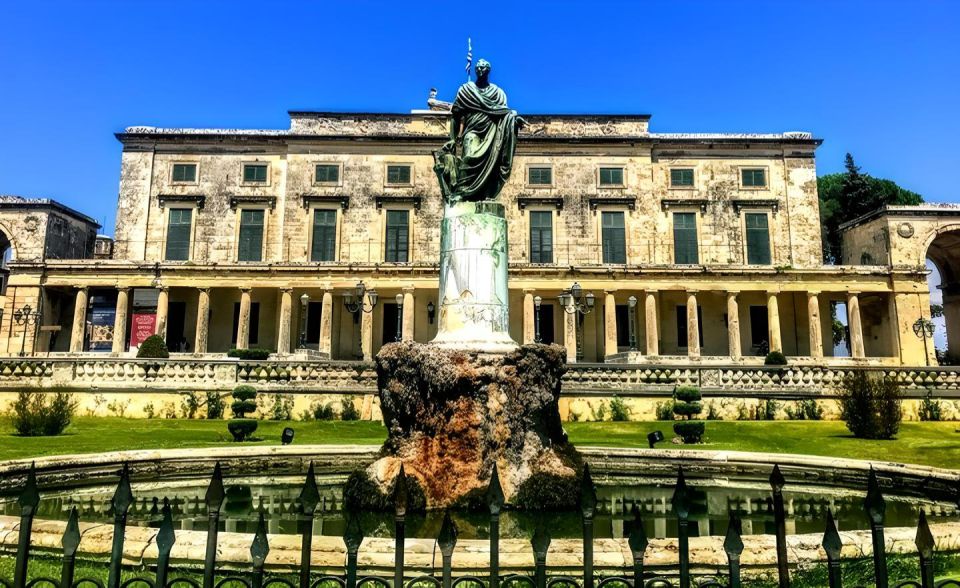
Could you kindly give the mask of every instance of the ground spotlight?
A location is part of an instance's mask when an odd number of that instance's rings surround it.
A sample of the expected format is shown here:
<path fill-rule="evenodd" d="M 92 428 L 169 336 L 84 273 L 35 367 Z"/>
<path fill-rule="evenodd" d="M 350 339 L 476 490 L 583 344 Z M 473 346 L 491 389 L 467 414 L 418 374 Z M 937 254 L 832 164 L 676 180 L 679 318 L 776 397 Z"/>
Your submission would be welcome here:
<path fill-rule="evenodd" d="M 286 427 L 283 431 L 281 437 L 281 441 L 282 445 L 288 445 L 292 443 L 294 438 L 294 429 L 290 427 Z"/>
<path fill-rule="evenodd" d="M 655 444 L 664 440 L 664 435 L 660 430 L 650 432 L 647 436 L 647 439 L 649 444 L 649 448 L 653 449 L 655 446 Z"/>

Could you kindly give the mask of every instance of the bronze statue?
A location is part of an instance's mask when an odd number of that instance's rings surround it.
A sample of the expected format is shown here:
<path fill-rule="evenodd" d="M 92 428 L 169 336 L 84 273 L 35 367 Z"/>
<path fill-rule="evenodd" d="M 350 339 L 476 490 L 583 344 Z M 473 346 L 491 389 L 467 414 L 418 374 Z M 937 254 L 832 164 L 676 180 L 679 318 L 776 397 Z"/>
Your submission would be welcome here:
<path fill-rule="evenodd" d="M 452 119 L 450 129 L 450 140 L 435 154 L 435 168 L 444 199 L 448 205 L 463 201 L 484 201 L 495 200 L 511 173 L 518 131 L 526 123 L 515 111 L 508 108 L 506 94 L 502 89 L 489 81 L 490 63 L 481 58 L 475 67 L 476 81 L 469 81 L 460 87 L 452 107 Z"/>

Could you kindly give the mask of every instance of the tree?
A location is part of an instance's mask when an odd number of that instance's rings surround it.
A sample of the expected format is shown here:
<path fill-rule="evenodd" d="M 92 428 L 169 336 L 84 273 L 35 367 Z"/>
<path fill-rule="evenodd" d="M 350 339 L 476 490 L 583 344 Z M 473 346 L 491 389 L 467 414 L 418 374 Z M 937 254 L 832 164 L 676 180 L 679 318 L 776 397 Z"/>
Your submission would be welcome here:
<path fill-rule="evenodd" d="M 838 263 L 842 257 L 839 225 L 886 205 L 915 205 L 923 202 L 922 196 L 914 192 L 902 188 L 891 180 L 876 178 L 862 172 L 851 154 L 847 153 L 845 157 L 845 172 L 818 177 L 818 187 L 821 221 L 823 233 L 823 258 L 826 263 Z"/>

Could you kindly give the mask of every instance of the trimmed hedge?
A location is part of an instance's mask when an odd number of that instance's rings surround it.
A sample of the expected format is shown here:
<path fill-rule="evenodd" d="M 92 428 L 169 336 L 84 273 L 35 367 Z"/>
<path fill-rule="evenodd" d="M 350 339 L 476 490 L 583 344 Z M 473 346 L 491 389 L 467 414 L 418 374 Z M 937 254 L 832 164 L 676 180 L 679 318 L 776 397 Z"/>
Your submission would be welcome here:
<path fill-rule="evenodd" d="M 151 335 L 140 344 L 137 353 L 137 358 L 158 359 L 168 359 L 170 355 L 164 338 L 159 335 Z"/>
<path fill-rule="evenodd" d="M 705 423 L 701 421 L 681 421 L 673 425 L 674 432 L 682 439 L 684 444 L 692 444 L 701 442 L 705 431 Z"/>
<path fill-rule="evenodd" d="M 771 351 L 765 356 L 764 364 L 768 366 L 784 366 L 788 364 L 787 358 L 782 352 L 776 351 Z"/>
<path fill-rule="evenodd" d="M 690 420 L 702 412 L 703 406 L 701 400 L 701 393 L 698 387 L 692 386 L 678 386 L 674 392 L 673 413 L 685 420 L 677 422 L 673 425 L 674 432 L 681 438 L 684 444 L 697 443 L 701 442 L 705 428 L 704 422 L 700 421 Z"/>
<path fill-rule="evenodd" d="M 228 431 L 232 434 L 235 441 L 240 442 L 247 440 L 258 427 L 258 423 L 255 419 L 247 418 L 246 415 L 256 411 L 257 407 L 256 401 L 257 391 L 253 386 L 245 385 L 241 385 L 234 388 L 232 395 L 233 399 L 231 406 L 232 413 L 234 418 L 227 423 Z"/>
<path fill-rule="evenodd" d="M 270 349 L 256 348 L 240 349 L 234 348 L 227 352 L 227 357 L 237 358 L 245 360 L 264 360 L 268 359 L 271 353 Z"/>

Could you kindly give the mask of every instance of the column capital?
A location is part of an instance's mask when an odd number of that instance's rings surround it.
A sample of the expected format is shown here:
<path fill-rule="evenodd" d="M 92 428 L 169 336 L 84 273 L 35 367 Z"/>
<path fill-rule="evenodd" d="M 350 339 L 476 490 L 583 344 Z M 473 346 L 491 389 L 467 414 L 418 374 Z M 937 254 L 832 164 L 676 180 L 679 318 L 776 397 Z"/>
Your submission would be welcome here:
<path fill-rule="evenodd" d="M 535 294 L 536 290 L 532 288 L 525 288 L 521 290 L 524 295 L 531 294 Z"/>
<path fill-rule="evenodd" d="M 862 292 L 858 290 L 850 290 L 846 293 L 848 297 L 853 296 L 859 296 Z"/>
<path fill-rule="evenodd" d="M 728 296 L 734 296 L 734 297 L 738 296 L 741 292 L 740 290 L 727 290 L 726 292 Z"/>
<path fill-rule="evenodd" d="M 416 288 L 414 286 L 410 285 L 411 286 L 405 286 L 401 288 L 401 291 L 405 294 L 410 293 L 408 294 L 413 294 Z"/>
<path fill-rule="evenodd" d="M 243 293 L 249 293 L 252 291 L 252 287 L 247 286 L 243 286 L 238 289 Z"/>
<path fill-rule="evenodd" d="M 659 291 L 657 289 L 653 289 L 647 288 L 648 289 L 643 289 L 644 294 L 647 295 L 654 295 L 658 294 Z"/>
<path fill-rule="evenodd" d="M 699 290 L 695 289 L 687 289 L 685 291 L 688 296 L 692 295 L 695 296 L 699 293 Z"/>
<path fill-rule="evenodd" d="M 604 289 L 603 291 L 605 295 L 609 295 L 612 296 L 616 294 L 617 290 L 615 289 Z"/>
<path fill-rule="evenodd" d="M 766 290 L 765 294 L 769 297 L 770 296 L 776 296 L 782 293 L 778 290 Z"/>
<path fill-rule="evenodd" d="M 292 293 L 293 289 L 292 287 L 282 287 L 278 289 L 281 290 L 279 291 L 286 293 Z"/>
<path fill-rule="evenodd" d="M 206 286 L 201 286 L 203 287 L 198 287 L 197 290 L 201 292 L 208 293 L 208 295 L 212 287 Z"/>
<path fill-rule="evenodd" d="M 131 290 L 131 286 L 119 286 L 118 284 L 117 288 L 118 292 L 123 292 L 127 293 Z"/>
<path fill-rule="evenodd" d="M 77 286 L 76 289 L 79 294 L 79 292 L 83 292 L 85 293 L 89 290 L 89 286 L 84 285 L 82 286 Z"/>
<path fill-rule="evenodd" d="M 808 298 L 819 296 L 821 292 L 817 290 L 810 290 L 806 293 Z"/>

